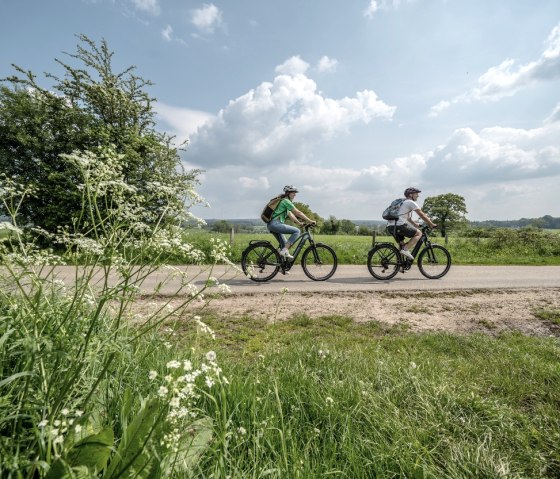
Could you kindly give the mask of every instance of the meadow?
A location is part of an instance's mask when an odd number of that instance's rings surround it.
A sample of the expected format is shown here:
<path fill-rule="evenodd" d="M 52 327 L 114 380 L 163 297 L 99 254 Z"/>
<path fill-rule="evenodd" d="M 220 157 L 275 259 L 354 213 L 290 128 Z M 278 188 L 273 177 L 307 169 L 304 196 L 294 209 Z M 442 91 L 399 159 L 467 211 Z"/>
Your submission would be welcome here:
<path fill-rule="evenodd" d="M 121 196 L 123 203 L 101 222 L 84 207 L 84 219 L 95 235 L 68 234 L 55 238 L 65 249 L 56 251 L 40 249 L 15 225 L 0 247 L 0 478 L 313 478 L 317 477 L 384 478 L 560 477 L 560 344 L 557 337 L 529 337 L 514 333 L 497 336 L 435 333 L 413 334 L 401 327 L 388 328 L 380 322 L 356 323 L 349 317 L 332 316 L 311 318 L 301 313 L 274 325 L 248 316 L 217 315 L 204 308 L 195 316 L 191 303 L 207 304 L 230 290 L 212 276 L 212 264 L 239 261 L 241 251 L 255 235 L 237 235 L 231 249 L 228 238 L 199 231 L 186 233 L 178 228 L 150 230 L 150 224 L 134 231 L 147 232 L 142 236 L 132 234 L 126 195 Z M 451 238 L 449 246 L 456 262 L 558 264 L 557 245 L 546 236 L 473 239 L 458 239 Z M 336 249 L 342 263 L 362 264 L 372 241 L 369 237 L 316 236 Z M 153 302 L 139 294 L 143 279 L 163 264 L 170 278 L 180 278 L 176 296 L 159 298 Z M 207 280 L 201 289 L 188 282 L 188 271 L 173 267 L 173 263 L 206 265 Z M 65 284 L 56 276 L 56 264 L 76 265 L 74 281 Z M 560 323 L 560 310 L 534 311 L 535 320 Z M 116 283 L 108 280 L 111 274 L 120 278 Z"/>
<path fill-rule="evenodd" d="M 517 230 L 495 229 L 488 232 L 485 237 L 476 237 L 462 236 L 460 232 L 449 236 L 447 245 L 444 238 L 435 235 L 431 237 L 432 242 L 444 245 L 450 252 L 454 264 L 475 265 L 560 265 L 560 231 L 545 231 L 533 229 Z M 336 252 L 340 264 L 366 264 L 368 251 L 372 246 L 373 238 L 370 236 L 328 235 L 315 234 L 314 238 L 316 242 L 322 242 L 332 247 Z M 238 264 L 241 260 L 241 254 L 251 240 L 257 239 L 270 241 L 275 244 L 274 238 L 269 234 L 235 233 L 232 238 L 230 234 L 208 232 L 203 230 L 187 230 L 185 239 L 203 250 L 210 250 L 209 237 L 218 238 L 231 247 L 230 258 Z M 394 239 L 389 236 L 376 235 L 375 241 L 394 243 Z M 176 261 L 180 258 L 172 258 Z"/>

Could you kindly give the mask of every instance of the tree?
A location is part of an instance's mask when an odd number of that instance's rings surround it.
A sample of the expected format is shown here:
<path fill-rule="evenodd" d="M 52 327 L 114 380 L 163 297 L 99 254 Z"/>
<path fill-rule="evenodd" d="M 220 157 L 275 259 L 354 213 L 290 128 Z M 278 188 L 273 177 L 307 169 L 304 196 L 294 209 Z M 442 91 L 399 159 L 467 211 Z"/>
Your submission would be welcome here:
<path fill-rule="evenodd" d="M 331 215 L 327 220 L 325 220 L 323 225 L 321 229 L 321 232 L 328 235 L 336 235 L 338 232 L 340 228 L 340 220 L 338 220 L 335 216 Z"/>
<path fill-rule="evenodd" d="M 466 223 L 467 221 L 466 216 L 467 212 L 465 200 L 462 196 L 450 193 L 440 195 L 426 198 L 421 209 L 439 226 L 442 236 L 446 238 L 447 230 Z"/>
<path fill-rule="evenodd" d="M 84 35 L 80 35 L 76 53 L 68 56 L 80 64 L 75 68 L 55 58 L 65 73 L 62 78 L 47 74 L 54 85 L 48 89 L 40 86 L 34 73 L 13 65 L 19 75 L 2 80 L 11 86 L 0 86 L 0 171 L 23 187 L 32 187 L 35 193 L 20 209 L 19 214 L 26 223 L 54 232 L 57 228 L 71 225 L 81 207 L 81 192 L 77 189 L 76 170 L 59 156 L 77 151 L 100 151 L 110 147 L 120 160 L 119 169 L 125 182 L 135 188 L 143 206 L 156 218 L 164 211 L 164 221 L 172 221 L 185 212 L 185 203 L 189 206 L 199 201 L 192 187 L 197 183 L 198 170 L 184 171 L 177 149 L 171 145 L 172 138 L 155 130 L 153 99 L 143 90 L 152 83 L 134 75 L 134 67 L 130 67 L 119 73 L 113 71 L 111 62 L 113 54 L 104 40 L 98 45 Z M 109 207 L 110 201 L 103 197 L 99 205 L 100 212 Z"/>
<path fill-rule="evenodd" d="M 295 202 L 294 204 L 296 208 L 302 212 L 309 218 L 317 222 L 318 228 L 320 228 L 323 222 L 322 218 L 316 213 L 312 211 L 308 205 L 300 202 Z"/>
<path fill-rule="evenodd" d="M 340 222 L 340 226 L 339 231 L 344 234 L 351 235 L 355 235 L 356 233 L 356 226 L 351 220 L 343 219 Z"/>

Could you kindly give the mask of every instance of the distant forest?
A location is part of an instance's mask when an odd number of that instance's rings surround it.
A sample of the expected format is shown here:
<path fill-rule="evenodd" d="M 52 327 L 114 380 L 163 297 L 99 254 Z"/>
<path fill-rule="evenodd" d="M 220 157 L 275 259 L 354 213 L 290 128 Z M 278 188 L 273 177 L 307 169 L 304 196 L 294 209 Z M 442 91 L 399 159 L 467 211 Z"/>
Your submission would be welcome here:
<path fill-rule="evenodd" d="M 489 227 L 512 228 L 536 227 L 546 229 L 560 229 L 560 217 L 553 217 L 549 215 L 538 218 L 522 218 L 518 220 L 499 220 L 475 221 L 471 221 L 470 223 L 472 227 Z"/>
<path fill-rule="evenodd" d="M 468 221 L 469 227 L 478 228 L 518 228 L 533 227 L 545 229 L 560 229 L 560 217 L 553 217 L 548 215 L 538 218 L 522 218 L 518 220 L 502 220 Z M 206 219 L 208 229 L 225 232 L 230 231 L 232 227 L 237 231 L 251 230 L 255 228 L 259 229 L 264 229 L 265 225 L 258 217 L 254 219 L 229 219 L 225 220 L 211 219 Z M 376 228 L 385 228 L 386 221 L 372 220 L 351 220 L 357 227 Z"/>

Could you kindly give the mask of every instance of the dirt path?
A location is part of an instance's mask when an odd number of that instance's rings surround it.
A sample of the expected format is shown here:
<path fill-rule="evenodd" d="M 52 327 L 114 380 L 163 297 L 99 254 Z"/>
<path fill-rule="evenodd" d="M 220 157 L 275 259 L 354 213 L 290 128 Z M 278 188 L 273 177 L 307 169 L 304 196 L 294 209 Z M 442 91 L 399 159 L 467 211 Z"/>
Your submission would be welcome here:
<path fill-rule="evenodd" d="M 205 309 L 220 316 L 235 317 L 246 315 L 266 322 L 281 321 L 303 314 L 313 318 L 330 315 L 339 315 L 353 318 L 356 322 L 377 321 L 389 327 L 398 326 L 410 331 L 447 331 L 455 333 L 467 333 L 480 332 L 495 335 L 508 331 L 515 331 L 534 336 L 560 336 L 560 325 L 548 320 L 537 317 L 536 312 L 560 312 L 560 287 L 536 290 L 477 290 L 397 292 L 329 292 L 239 294 L 213 299 Z"/>

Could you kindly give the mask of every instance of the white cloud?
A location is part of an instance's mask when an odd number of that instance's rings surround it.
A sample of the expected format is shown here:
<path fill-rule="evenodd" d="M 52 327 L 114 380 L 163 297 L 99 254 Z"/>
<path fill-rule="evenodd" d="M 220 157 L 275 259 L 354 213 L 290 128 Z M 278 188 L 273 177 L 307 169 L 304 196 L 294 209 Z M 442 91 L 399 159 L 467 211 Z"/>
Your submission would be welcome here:
<path fill-rule="evenodd" d="M 165 40 L 169 42 L 172 41 L 172 37 L 173 31 L 172 27 L 169 25 L 167 25 L 162 31 L 162 36 Z"/>
<path fill-rule="evenodd" d="M 320 72 L 335 72 L 337 68 L 338 64 L 338 62 L 336 59 L 332 59 L 327 56 L 322 56 L 317 65 L 317 70 Z"/>
<path fill-rule="evenodd" d="M 376 118 L 391 119 L 396 109 L 379 99 L 374 91 L 366 90 L 356 93 L 354 97 L 335 99 L 324 97 L 318 90 L 315 82 L 300 72 L 306 69 L 306 63 L 298 57 L 293 57 L 276 69 L 279 71 L 293 71 L 292 75 L 280 74 L 271 82 L 263 82 L 258 87 L 231 101 L 217 116 L 200 127 L 193 136 L 191 147 L 187 153 L 186 159 L 205 168 L 223 165 L 249 165 L 253 164 L 270 165 L 280 162 L 303 161 L 312 157 L 314 149 L 319 143 L 329 140 L 339 134 L 348 132 L 355 123 L 367 123 Z"/>
<path fill-rule="evenodd" d="M 449 185 L 463 184 L 504 183 L 531 178 L 540 178 L 560 176 L 560 124 L 556 123 L 530 130 L 497 127 L 484 129 L 478 134 L 469 128 L 457 129 L 446 145 L 437 148 L 426 156 L 426 167 L 422 174 L 424 181 L 433 184 L 444 182 Z"/>
<path fill-rule="evenodd" d="M 172 106 L 159 102 L 155 105 L 155 109 L 158 115 L 170 128 L 170 134 L 176 136 L 179 144 L 187 139 L 200 127 L 212 119 L 214 116 L 206 112 L 182 108 Z"/>
<path fill-rule="evenodd" d="M 370 0 L 370 2 L 366 8 L 363 12 L 363 16 L 371 19 L 378 11 L 383 10 L 395 10 L 399 8 L 402 3 L 411 3 L 416 0 Z"/>
<path fill-rule="evenodd" d="M 301 59 L 300 55 L 294 56 L 285 61 L 283 64 L 279 65 L 275 68 L 275 72 L 281 74 L 288 75 L 292 75 L 305 74 L 309 67 L 308 63 Z"/>
<path fill-rule="evenodd" d="M 191 11 L 191 22 L 196 28 L 202 32 L 211 34 L 218 28 L 223 25 L 223 14 L 221 10 L 213 4 L 204 4 L 202 8 L 196 9 Z"/>
<path fill-rule="evenodd" d="M 260 176 L 256 178 L 244 176 L 240 176 L 238 180 L 239 184 L 244 188 L 252 190 L 258 189 L 259 190 L 266 190 L 270 188 L 270 184 L 268 178 L 265 176 Z"/>
<path fill-rule="evenodd" d="M 131 1 L 135 8 L 146 13 L 156 16 L 160 14 L 160 8 L 158 0 L 131 0 Z"/>
<path fill-rule="evenodd" d="M 558 103 L 550 115 L 545 119 L 545 123 L 550 123 L 559 122 L 560 120 L 560 103 Z"/>
<path fill-rule="evenodd" d="M 515 61 L 511 59 L 504 60 L 500 65 L 489 68 L 478 80 L 478 86 L 460 95 L 449 101 L 443 101 L 432 107 L 430 111 L 430 116 L 436 116 L 454 104 L 476 101 L 496 101 L 509 96 L 513 96 L 520 90 L 538 82 L 553 80 L 560 78 L 560 23 L 552 30 L 545 43 L 545 49 L 538 60 L 520 66 L 515 69 Z"/>

